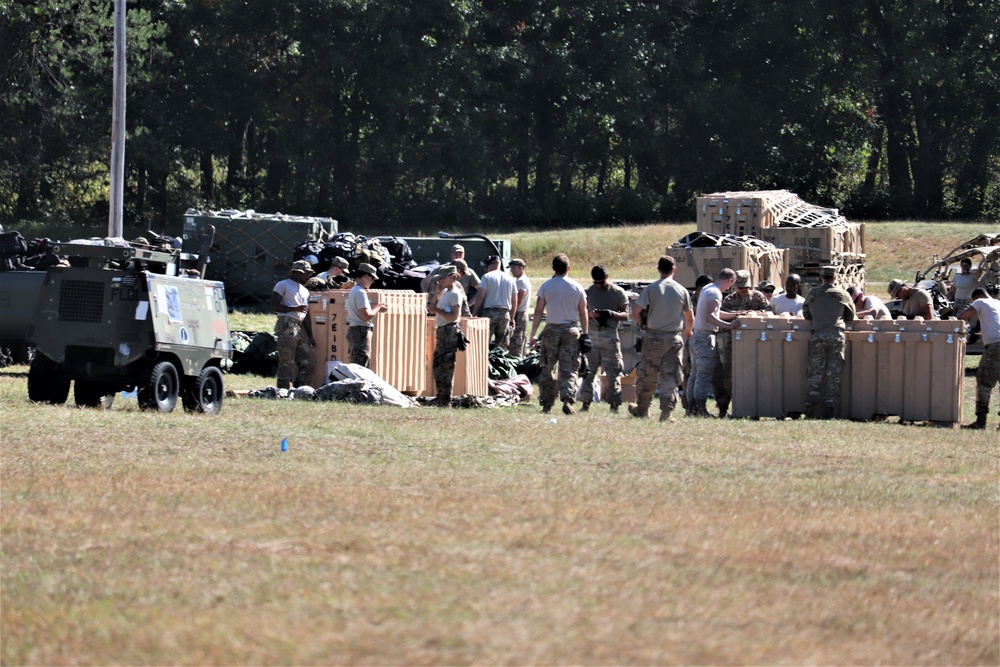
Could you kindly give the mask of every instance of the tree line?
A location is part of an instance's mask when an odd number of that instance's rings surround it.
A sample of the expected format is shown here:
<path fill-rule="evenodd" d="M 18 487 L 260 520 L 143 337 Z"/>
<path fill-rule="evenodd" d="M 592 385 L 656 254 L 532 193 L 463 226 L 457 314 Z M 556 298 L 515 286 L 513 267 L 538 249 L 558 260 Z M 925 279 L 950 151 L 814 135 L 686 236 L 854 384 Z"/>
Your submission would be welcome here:
<path fill-rule="evenodd" d="M 1000 213 L 1000 4 L 989 0 L 586 0 L 571 3 L 543 0 L 130 0 L 129 4 L 125 224 L 174 227 L 186 208 L 241 209 L 336 217 L 344 229 L 407 229 L 419 225 L 504 229 L 693 218 L 695 196 L 720 190 L 788 188 L 813 203 L 838 207 L 852 217 L 980 218 Z M 109 0 L 14 0 L 0 8 L 3 85 L 0 98 L 0 221 L 99 221 L 108 219 L 113 3 Z"/>

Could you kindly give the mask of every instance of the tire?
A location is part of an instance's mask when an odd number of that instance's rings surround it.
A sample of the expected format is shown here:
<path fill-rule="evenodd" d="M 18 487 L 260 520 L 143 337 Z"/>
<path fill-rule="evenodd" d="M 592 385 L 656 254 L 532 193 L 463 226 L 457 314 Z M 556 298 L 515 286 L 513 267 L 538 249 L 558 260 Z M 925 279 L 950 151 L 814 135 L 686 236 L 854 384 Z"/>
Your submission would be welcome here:
<path fill-rule="evenodd" d="M 187 383 L 183 397 L 184 410 L 200 412 L 208 414 L 218 414 L 221 410 L 224 396 L 223 375 L 217 367 L 211 366 L 206 366 L 198 377 Z"/>
<path fill-rule="evenodd" d="M 140 410 L 155 410 L 166 413 L 172 412 L 176 405 L 179 394 L 180 383 L 177 370 L 173 363 L 168 361 L 161 361 L 152 367 L 144 383 L 138 387 L 137 397 Z"/>
<path fill-rule="evenodd" d="M 29 368 L 28 379 L 28 397 L 32 402 L 58 404 L 64 404 L 68 397 L 70 384 L 70 380 L 62 375 L 60 365 L 38 351 L 34 357 Z"/>
<path fill-rule="evenodd" d="M 105 409 L 110 409 L 113 404 L 115 396 L 115 392 L 110 389 L 108 385 L 102 383 L 85 380 L 76 380 L 74 383 L 74 396 L 76 405 L 80 407 L 99 407 Z"/>

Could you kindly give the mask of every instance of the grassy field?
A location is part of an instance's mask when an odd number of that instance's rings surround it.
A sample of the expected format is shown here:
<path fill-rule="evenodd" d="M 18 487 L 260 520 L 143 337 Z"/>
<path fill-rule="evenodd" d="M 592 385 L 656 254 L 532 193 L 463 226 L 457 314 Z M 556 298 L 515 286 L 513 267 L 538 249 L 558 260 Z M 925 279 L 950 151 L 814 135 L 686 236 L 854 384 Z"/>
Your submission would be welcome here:
<path fill-rule="evenodd" d="M 537 406 L 452 411 L 228 399 L 220 416 L 140 413 L 134 400 L 119 399 L 110 412 L 30 404 L 26 401 L 26 367 L 0 370 L 0 664 L 853 664 L 1000 664 L 1000 434 L 985 432 L 849 422 L 680 420 L 668 426 L 597 411 L 568 417 L 539 414 Z M 666 244 L 691 230 L 682 226 L 658 226 L 514 236 L 515 253 L 527 258 L 538 280 L 553 250 L 565 249 L 579 268 L 603 262 L 619 277 L 642 278 Z M 869 266 L 883 256 L 878 281 L 909 275 L 983 226 L 903 224 L 869 226 Z M 237 313 L 232 328 L 270 328 L 271 316 Z M 269 377 L 226 376 L 232 390 L 272 384 Z M 974 377 L 965 377 L 965 418 L 971 418 Z"/>

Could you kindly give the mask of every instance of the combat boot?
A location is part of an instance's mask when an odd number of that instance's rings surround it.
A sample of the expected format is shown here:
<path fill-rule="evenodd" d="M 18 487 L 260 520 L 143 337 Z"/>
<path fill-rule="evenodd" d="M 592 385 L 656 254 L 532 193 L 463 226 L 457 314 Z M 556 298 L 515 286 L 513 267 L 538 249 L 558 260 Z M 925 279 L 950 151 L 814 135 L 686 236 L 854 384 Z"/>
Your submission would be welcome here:
<path fill-rule="evenodd" d="M 963 429 L 982 430 L 986 427 L 987 416 L 987 412 L 979 412 L 975 414 L 977 415 L 976 421 L 962 426 Z"/>
<path fill-rule="evenodd" d="M 583 401 L 581 407 L 580 412 L 589 412 L 590 407 L 591 403 L 590 401 Z"/>
<path fill-rule="evenodd" d="M 671 410 L 667 409 L 668 410 L 661 410 L 659 420 L 661 423 L 665 422 L 672 423 L 676 423 L 676 418 L 671 416 Z"/>
<path fill-rule="evenodd" d="M 695 416 L 705 418 L 714 418 L 714 415 L 713 415 L 707 411 L 706 400 L 700 400 L 695 402 Z"/>
<path fill-rule="evenodd" d="M 575 414 L 575 410 L 573 406 L 572 401 L 567 400 L 563 402 L 563 406 L 562 410 L 564 414 L 569 415 Z"/>
<path fill-rule="evenodd" d="M 610 412 L 616 414 L 618 414 L 619 410 L 619 404 L 611 404 L 610 407 Z"/>
<path fill-rule="evenodd" d="M 643 419 L 648 418 L 648 408 L 640 409 L 638 405 L 634 404 L 629 404 L 628 408 L 629 414 L 634 417 Z"/>
<path fill-rule="evenodd" d="M 725 407 L 719 406 L 719 413 L 718 418 L 721 419 L 726 419 L 728 415 L 728 407 Z"/>

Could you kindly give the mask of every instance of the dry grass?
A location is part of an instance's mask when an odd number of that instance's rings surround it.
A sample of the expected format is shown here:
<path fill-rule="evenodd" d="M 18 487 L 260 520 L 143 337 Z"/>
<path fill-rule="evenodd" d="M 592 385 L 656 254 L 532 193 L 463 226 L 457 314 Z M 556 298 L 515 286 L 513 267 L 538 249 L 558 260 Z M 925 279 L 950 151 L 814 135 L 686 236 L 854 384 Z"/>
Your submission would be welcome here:
<path fill-rule="evenodd" d="M 1000 660 L 1000 462 L 997 433 L 844 422 L 681 421 L 669 427 L 597 411 L 551 421 L 529 405 L 504 410 L 448 411 L 227 399 L 222 415 L 150 414 L 121 399 L 110 412 L 34 405 L 26 401 L 25 367 L 0 371 L 0 664 L 999 664 Z M 551 250 L 567 250 L 578 268 L 604 262 L 616 277 L 644 278 L 664 246 L 691 230 L 681 226 L 579 231 L 530 244 L 515 234 L 514 251 L 542 269 Z M 903 223 L 893 228 L 869 225 L 869 271 L 915 270 L 981 228 Z M 270 330 L 272 316 L 248 314 L 236 317 L 233 328 Z M 267 377 L 226 376 L 229 388 L 253 388 L 272 383 Z M 974 378 L 965 378 L 965 418 L 971 418 Z"/>
<path fill-rule="evenodd" d="M 669 427 L 596 412 L 551 420 L 531 407 L 466 412 L 230 399 L 220 417 L 139 413 L 128 400 L 108 412 L 29 405 L 25 398 L 25 379 L 15 371 L 0 376 L 2 415 L 2 664 L 11 664 L 998 664 L 998 434 L 856 423 L 682 421 Z M 260 378 L 239 377 L 231 384 L 260 385 Z"/>

